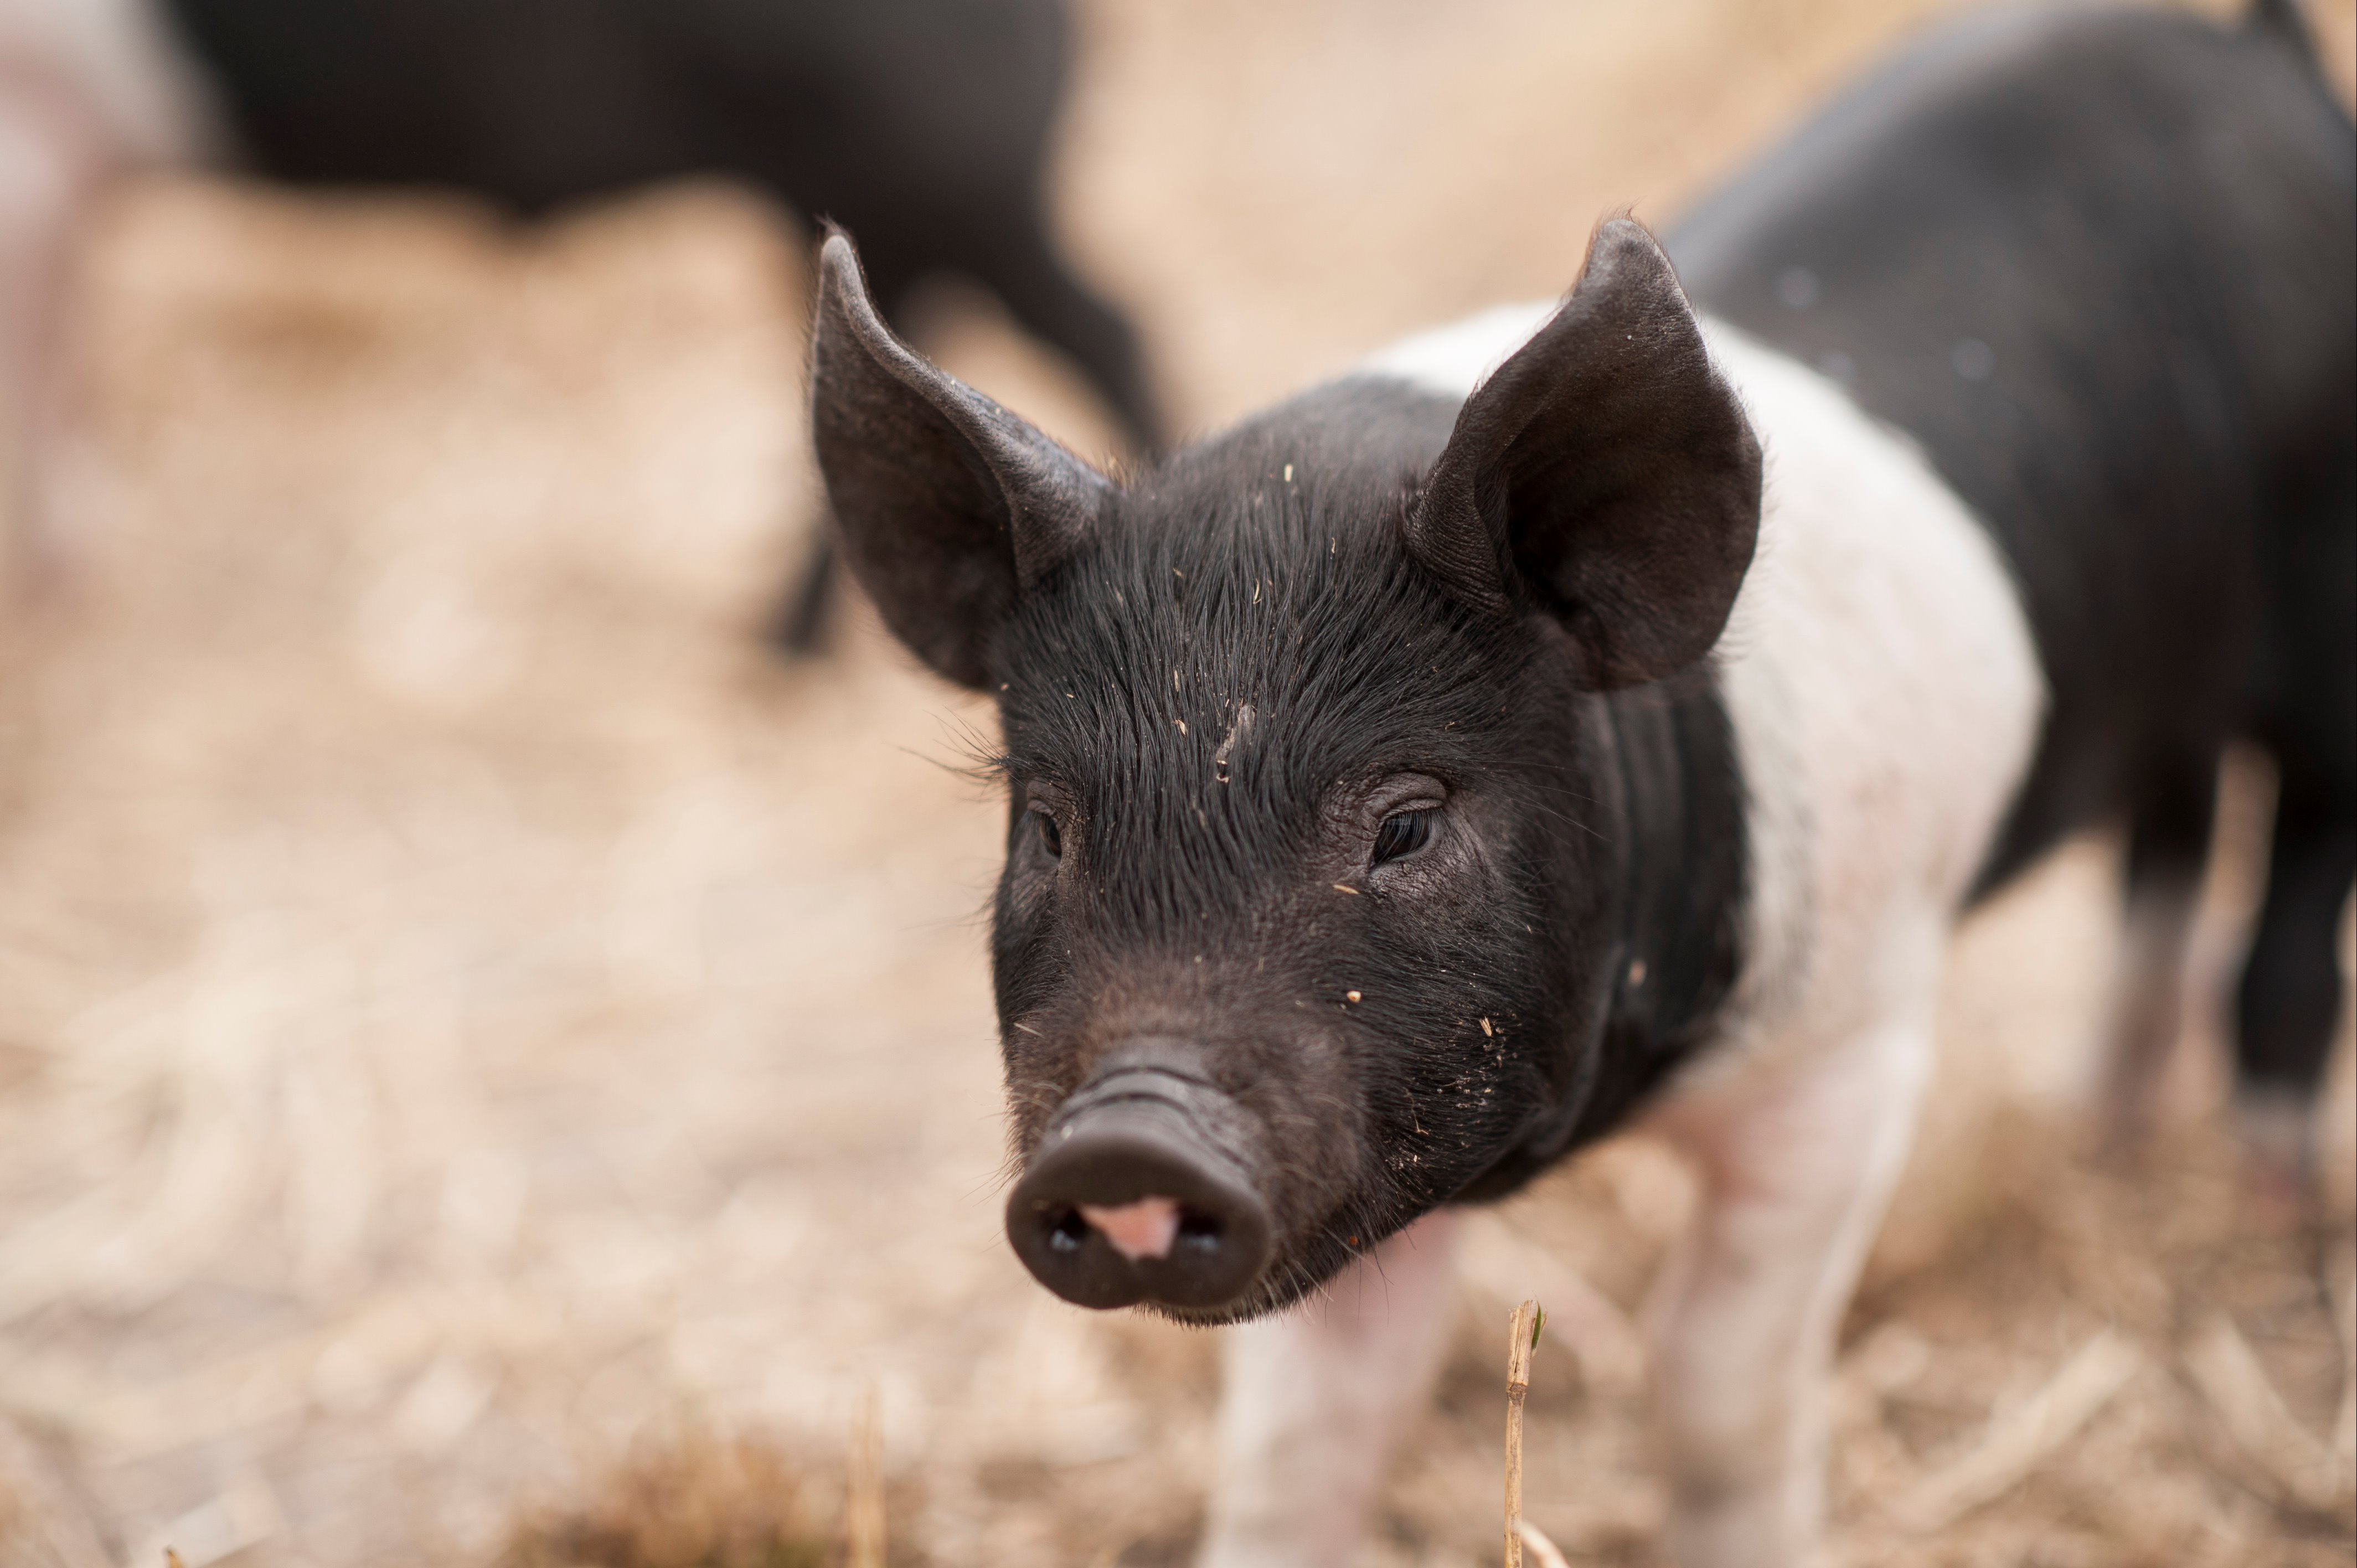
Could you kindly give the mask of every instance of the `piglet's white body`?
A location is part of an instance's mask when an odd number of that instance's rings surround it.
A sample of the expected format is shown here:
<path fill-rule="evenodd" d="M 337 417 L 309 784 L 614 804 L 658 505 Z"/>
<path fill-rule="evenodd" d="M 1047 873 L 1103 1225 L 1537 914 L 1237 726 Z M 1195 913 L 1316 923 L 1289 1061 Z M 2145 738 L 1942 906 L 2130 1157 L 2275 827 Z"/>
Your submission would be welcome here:
<path fill-rule="evenodd" d="M 1715 659 L 1746 779 L 1751 859 L 1748 962 L 1721 1046 L 1697 1058 L 1652 1111 L 1649 1124 L 1690 1156 L 1704 1179 L 1705 1207 L 1655 1313 L 1653 1380 L 1674 1496 L 1674 1549 L 1684 1568 L 1800 1563 L 1816 1537 L 1821 1511 L 1824 1422 L 1817 1402 L 1839 1317 L 1910 1143 L 1933 1048 L 1932 1022 L 1947 931 L 2030 757 L 2045 694 L 2035 650 L 2010 577 L 1985 532 L 1905 438 L 1874 423 L 1832 381 L 1724 327 L 1706 326 L 1715 364 L 1741 397 L 1767 464 L 1760 548 Z M 1349 1563 L 1400 1421 L 1422 1405 L 1453 1319 L 1453 1217 L 1444 1209 L 1402 1234 L 1303 1307 L 1230 1332 L 1222 1443 L 1204 1568 Z M 1498 309 L 1397 345 L 1365 369 L 1461 399 L 1548 318 L 1553 304 Z"/>

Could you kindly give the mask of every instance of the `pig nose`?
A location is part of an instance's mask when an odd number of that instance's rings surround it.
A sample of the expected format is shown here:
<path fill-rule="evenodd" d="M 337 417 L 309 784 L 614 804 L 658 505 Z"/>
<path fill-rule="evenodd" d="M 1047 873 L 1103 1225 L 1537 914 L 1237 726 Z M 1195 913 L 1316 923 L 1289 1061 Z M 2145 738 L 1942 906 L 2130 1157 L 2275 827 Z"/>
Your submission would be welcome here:
<path fill-rule="evenodd" d="M 1187 1308 L 1213 1309 L 1238 1299 L 1257 1278 L 1266 1260 L 1271 1229 L 1268 1212 L 1239 1162 L 1205 1133 L 1192 1101 L 1209 1092 L 1158 1073 L 1127 1072 L 1077 1097 L 1051 1127 L 1008 1201 L 1006 1220 L 1012 1246 L 1036 1277 L 1055 1294 L 1077 1305 L 1101 1309 L 1149 1302 Z"/>

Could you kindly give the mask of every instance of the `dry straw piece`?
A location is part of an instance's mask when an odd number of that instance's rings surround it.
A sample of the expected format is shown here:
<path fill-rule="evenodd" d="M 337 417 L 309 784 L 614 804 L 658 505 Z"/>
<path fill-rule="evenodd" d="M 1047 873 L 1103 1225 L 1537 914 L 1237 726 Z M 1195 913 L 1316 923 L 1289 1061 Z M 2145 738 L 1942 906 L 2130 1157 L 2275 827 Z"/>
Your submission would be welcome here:
<path fill-rule="evenodd" d="M 2309 1433 L 2287 1407 L 2244 1337 L 2226 1314 L 2216 1314 L 2186 1350 L 2185 1366 L 2234 1442 L 2284 1497 L 2299 1506 L 2327 1514 L 2348 1509 L 2353 1481 L 2346 1460 Z"/>
<path fill-rule="evenodd" d="M 1527 1298 L 1517 1306 L 1511 1320 L 1507 1379 L 1508 1408 L 1505 1455 L 1503 1560 L 1507 1568 L 1523 1568 L 1526 1549 L 1537 1568 L 1569 1568 L 1564 1554 L 1544 1532 L 1522 1516 L 1523 1469 L 1523 1410 L 1533 1358 L 1546 1320 L 1545 1309 Z"/>
<path fill-rule="evenodd" d="M 1544 1313 L 1534 1301 L 1525 1299 L 1516 1308 L 1511 1319 L 1507 1371 L 1507 1419 L 1505 1442 L 1503 1561 L 1506 1568 L 1523 1568 L 1524 1540 L 1522 1515 L 1523 1471 L 1523 1411 L 1533 1358 L 1544 1320 Z"/>
<path fill-rule="evenodd" d="M 884 1568 L 887 1558 L 887 1517 L 882 1460 L 880 1398 L 877 1387 L 870 1382 L 853 1426 L 848 1459 L 845 1520 L 847 1568 Z"/>
<path fill-rule="evenodd" d="M 1567 1559 L 1547 1536 L 1527 1520 L 1519 1520 L 1515 1525 L 1516 1532 L 1534 1561 L 1536 1568 L 1570 1568 Z"/>
<path fill-rule="evenodd" d="M 1964 1513 L 2009 1491 L 2077 1434 L 2141 1369 L 2146 1359 L 2135 1345 L 2108 1327 L 2097 1333 L 2035 1391 L 2011 1410 L 1993 1419 L 1979 1443 L 1954 1461 L 1929 1476 L 1900 1498 L 1893 1510 L 1900 1520 L 1921 1533 L 1939 1530 Z"/>

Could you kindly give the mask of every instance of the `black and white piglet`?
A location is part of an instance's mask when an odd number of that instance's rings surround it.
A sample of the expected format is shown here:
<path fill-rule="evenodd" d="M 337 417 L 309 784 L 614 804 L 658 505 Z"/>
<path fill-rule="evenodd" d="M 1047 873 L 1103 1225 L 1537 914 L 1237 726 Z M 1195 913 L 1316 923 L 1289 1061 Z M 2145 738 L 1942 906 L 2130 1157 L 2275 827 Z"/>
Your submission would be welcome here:
<path fill-rule="evenodd" d="M 1819 1533 L 1823 1429 L 1815 1389 L 1928 1079 L 1944 941 L 1957 911 L 2075 827 L 2125 815 L 2147 987 L 2175 960 L 2222 746 L 2243 736 L 2272 751 L 2284 779 L 2270 889 L 2242 993 L 2243 1104 L 2274 1142 L 2310 1107 L 2339 1004 L 2332 937 L 2357 851 L 2357 142 L 2282 5 L 2235 27 L 2138 12 L 2008 14 L 1942 35 L 1870 82 L 1658 244 L 1634 221 L 1605 222 L 1561 306 L 1504 310 L 1415 339 L 1117 484 L 912 354 L 880 322 L 846 237 L 826 242 L 814 348 L 815 443 L 850 563 L 898 636 L 941 673 L 997 697 L 1010 806 L 993 953 L 1020 1178 L 1006 1206 L 1011 1241 L 1043 1283 L 1071 1301 L 1235 1324 L 1204 1562 L 1224 1567 L 1347 1560 L 1401 1413 L 1421 1398 L 1445 1339 L 1452 1206 L 1503 1196 L 1582 1144 L 1641 1117 L 1693 1156 L 1706 1201 L 1659 1317 L 1654 1383 L 1686 1568 L 1800 1564 Z M 2133 1101 L 2167 1019 L 2147 1007 L 2122 1027 L 2120 1094 Z"/>

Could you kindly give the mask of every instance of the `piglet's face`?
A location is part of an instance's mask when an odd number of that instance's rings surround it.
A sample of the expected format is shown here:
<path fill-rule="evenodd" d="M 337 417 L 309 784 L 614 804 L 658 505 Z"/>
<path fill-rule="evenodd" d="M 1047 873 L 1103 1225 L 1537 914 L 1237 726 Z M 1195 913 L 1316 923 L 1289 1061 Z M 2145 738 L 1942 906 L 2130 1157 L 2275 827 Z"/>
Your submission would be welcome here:
<path fill-rule="evenodd" d="M 1567 706 L 1544 647 L 1523 627 L 1464 614 L 1408 557 L 1396 538 L 1401 476 L 1336 473 L 1293 430 L 1246 431 L 1113 508 L 1104 532 L 1020 610 L 1002 643 L 1004 763 L 1010 798 L 1007 855 L 995 919 L 996 972 L 1017 1146 L 1030 1164 L 1009 1214 L 1016 1245 L 1051 1287 L 1095 1305 L 1147 1298 L 1179 1309 L 1234 1311 L 1285 1299 L 1464 1185 L 1551 1099 L 1539 1040 L 1553 1033 L 1552 946 L 1566 927 L 1549 889 L 1584 883 L 1552 827 L 1584 810 L 1534 757 L 1520 714 Z M 1089 1209 L 1170 1196 L 1185 1184 L 1168 1171 L 1101 1169 L 1100 1137 L 1123 1142 L 1142 1116 L 1193 1140 L 1240 1193 L 1184 1200 L 1170 1244 L 1134 1257 Z M 1383 411 L 1446 436 L 1448 413 L 1409 406 Z"/>
<path fill-rule="evenodd" d="M 816 343 L 816 440 L 849 562 L 902 640 L 944 673 L 997 695 L 1009 815 L 993 946 L 1018 1177 L 1006 1206 L 1010 1241 L 1044 1284 L 1082 1305 L 1147 1305 L 1198 1322 L 1248 1316 L 1287 1303 L 1423 1212 L 1469 1189 L 1577 1098 L 1582 1045 L 1596 1026 L 1615 864 L 1594 824 L 1586 713 L 1598 690 L 1667 674 L 1706 650 L 1724 620 L 1756 529 L 1758 459 L 1740 413 L 1709 369 L 1669 268 L 1640 229 L 1609 227 L 1566 310 L 1464 406 L 1387 380 L 1349 380 L 1293 401 L 1117 489 L 1013 417 L 918 360 L 877 321 L 845 240 L 827 242 Z"/>

